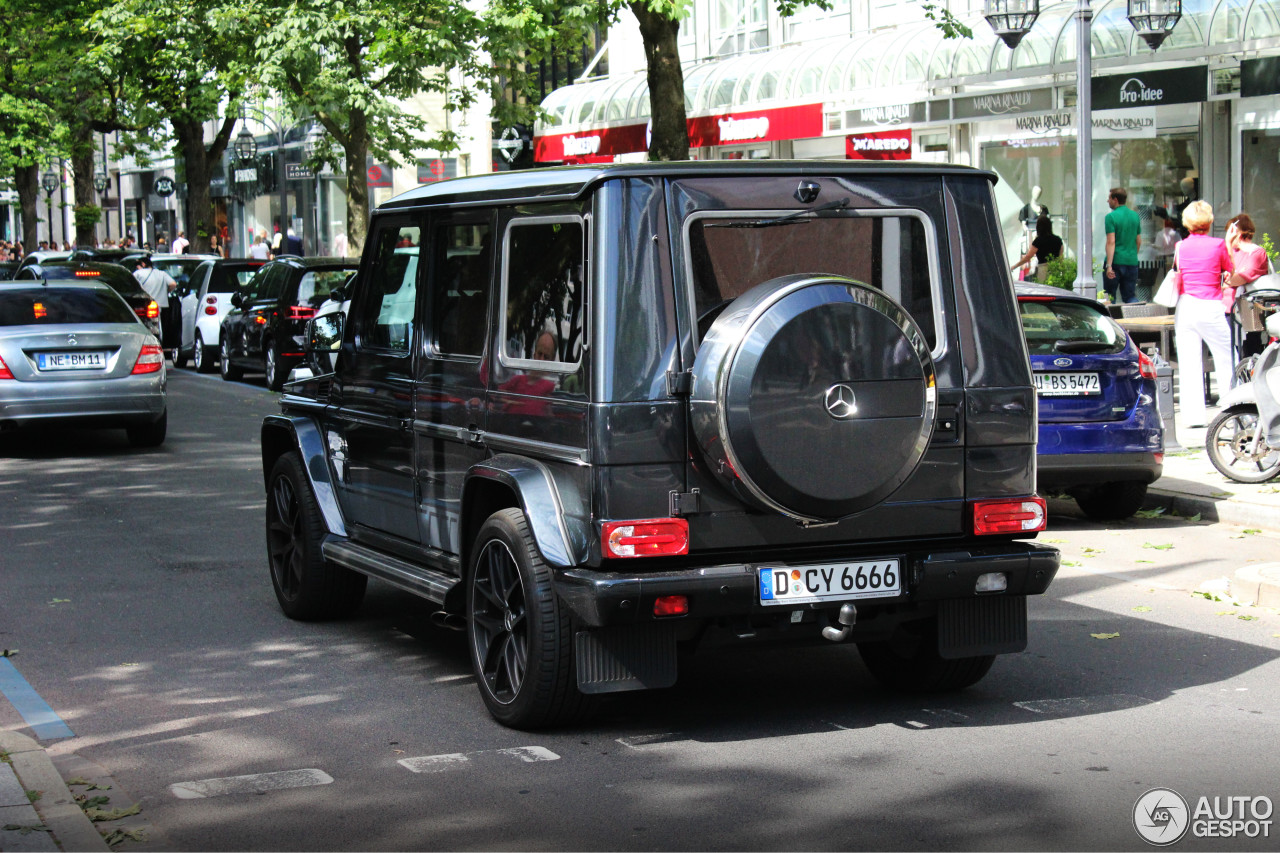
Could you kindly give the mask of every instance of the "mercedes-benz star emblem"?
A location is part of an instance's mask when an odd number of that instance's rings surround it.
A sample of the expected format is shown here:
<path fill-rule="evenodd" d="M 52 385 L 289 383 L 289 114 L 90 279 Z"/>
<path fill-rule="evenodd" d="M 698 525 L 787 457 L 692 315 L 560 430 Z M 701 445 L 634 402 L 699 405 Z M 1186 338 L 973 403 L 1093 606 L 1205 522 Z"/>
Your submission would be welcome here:
<path fill-rule="evenodd" d="M 67 343 L 69 346 L 73 346 L 77 344 L 77 340 L 75 334 L 68 334 Z"/>
<path fill-rule="evenodd" d="M 858 412 L 856 398 L 853 390 L 849 385 L 841 383 L 832 386 L 825 392 L 824 403 L 827 412 L 832 418 L 840 420 L 846 419 L 856 416 Z"/>

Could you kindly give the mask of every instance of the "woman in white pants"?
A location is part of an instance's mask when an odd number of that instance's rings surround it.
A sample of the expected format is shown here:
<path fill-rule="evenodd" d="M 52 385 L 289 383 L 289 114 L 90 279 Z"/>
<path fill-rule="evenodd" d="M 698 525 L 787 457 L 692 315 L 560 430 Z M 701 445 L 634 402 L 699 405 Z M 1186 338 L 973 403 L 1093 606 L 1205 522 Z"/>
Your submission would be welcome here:
<path fill-rule="evenodd" d="M 1174 261 L 1181 275 L 1181 292 L 1175 312 L 1175 341 L 1178 359 L 1180 405 L 1186 426 L 1204 426 L 1207 419 L 1203 380 L 1202 342 L 1207 345 L 1213 357 L 1215 381 L 1220 396 L 1230 389 L 1233 366 L 1231 335 L 1225 312 L 1234 299 L 1234 287 L 1224 284 L 1233 269 L 1234 231 L 1229 229 L 1227 241 L 1208 236 L 1213 220 L 1212 206 L 1203 201 L 1194 201 L 1184 210 L 1182 220 L 1190 235 L 1177 244 Z"/>

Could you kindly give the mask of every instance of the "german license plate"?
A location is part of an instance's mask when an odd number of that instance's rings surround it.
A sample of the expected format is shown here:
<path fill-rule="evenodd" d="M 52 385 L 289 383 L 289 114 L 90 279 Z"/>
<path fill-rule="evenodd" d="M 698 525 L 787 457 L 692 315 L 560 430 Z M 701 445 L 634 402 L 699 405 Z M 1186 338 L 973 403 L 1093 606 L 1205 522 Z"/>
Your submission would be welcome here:
<path fill-rule="evenodd" d="M 1046 396 L 1101 395 L 1099 373 L 1038 372 L 1033 375 L 1037 394 Z"/>
<path fill-rule="evenodd" d="M 872 562 L 778 567 L 758 567 L 760 601 L 762 605 L 787 605 L 820 602 L 893 597 L 901 594 L 902 582 L 898 559 L 883 559 Z"/>
<path fill-rule="evenodd" d="M 107 368 L 108 353 L 104 351 L 79 351 L 75 352 L 43 352 L 37 354 L 37 367 L 41 372 L 68 370 L 103 369 Z"/>

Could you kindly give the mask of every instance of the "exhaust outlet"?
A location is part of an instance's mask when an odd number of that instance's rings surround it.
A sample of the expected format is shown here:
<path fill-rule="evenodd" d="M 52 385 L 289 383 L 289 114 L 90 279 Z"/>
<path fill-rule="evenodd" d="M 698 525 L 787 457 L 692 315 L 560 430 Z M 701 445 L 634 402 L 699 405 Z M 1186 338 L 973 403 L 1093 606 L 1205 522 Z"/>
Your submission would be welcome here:
<path fill-rule="evenodd" d="M 821 633 L 824 638 L 833 642 L 843 642 L 851 632 L 851 627 L 856 623 L 857 613 L 855 605 L 851 603 L 846 603 L 841 606 L 836 619 L 842 627 L 838 628 L 831 626 L 824 627 Z"/>
<path fill-rule="evenodd" d="M 439 610 L 432 613 L 429 620 L 435 625 L 446 629 L 460 632 L 465 630 L 467 622 L 464 616 L 443 610 Z"/>

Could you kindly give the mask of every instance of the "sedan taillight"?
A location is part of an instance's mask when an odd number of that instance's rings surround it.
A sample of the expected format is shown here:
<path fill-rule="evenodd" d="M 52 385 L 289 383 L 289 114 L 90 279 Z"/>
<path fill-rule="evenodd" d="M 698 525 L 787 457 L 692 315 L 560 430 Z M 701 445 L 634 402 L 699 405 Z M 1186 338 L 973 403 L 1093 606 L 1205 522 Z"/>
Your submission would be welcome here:
<path fill-rule="evenodd" d="M 1157 378 L 1155 365 L 1151 358 L 1146 355 L 1142 350 L 1138 350 L 1139 364 L 1139 371 L 1142 378 L 1154 380 Z"/>
<path fill-rule="evenodd" d="M 3 358 L 0 358 L 0 380 L 9 379 L 14 379 L 14 376 L 3 360 Z"/>
<path fill-rule="evenodd" d="M 135 309 L 135 313 L 142 319 L 155 319 L 159 318 L 159 310 L 158 303 L 153 299 L 144 307 Z"/>
<path fill-rule="evenodd" d="M 133 374 L 143 374 L 152 373 L 162 370 L 164 359 L 163 349 L 159 345 L 151 344 L 142 345 L 140 353 L 131 372 Z"/>

